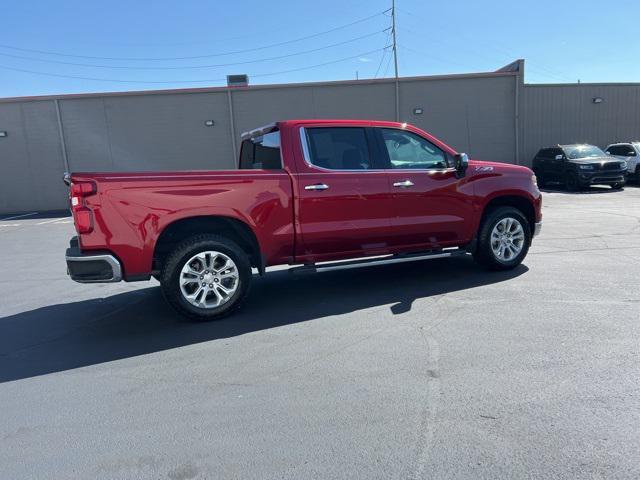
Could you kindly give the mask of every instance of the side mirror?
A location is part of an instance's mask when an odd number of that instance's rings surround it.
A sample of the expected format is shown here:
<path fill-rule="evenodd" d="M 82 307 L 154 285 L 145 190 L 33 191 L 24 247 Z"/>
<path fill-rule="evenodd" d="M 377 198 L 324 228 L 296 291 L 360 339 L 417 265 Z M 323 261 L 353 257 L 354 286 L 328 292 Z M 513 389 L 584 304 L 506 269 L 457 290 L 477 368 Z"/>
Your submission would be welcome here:
<path fill-rule="evenodd" d="M 564 157 L 565 156 L 560 154 L 555 156 L 555 160 L 563 160 Z"/>
<path fill-rule="evenodd" d="M 456 171 L 456 178 L 462 178 L 465 176 L 469 161 L 468 155 L 465 153 L 457 153 L 454 157 L 454 167 Z"/>

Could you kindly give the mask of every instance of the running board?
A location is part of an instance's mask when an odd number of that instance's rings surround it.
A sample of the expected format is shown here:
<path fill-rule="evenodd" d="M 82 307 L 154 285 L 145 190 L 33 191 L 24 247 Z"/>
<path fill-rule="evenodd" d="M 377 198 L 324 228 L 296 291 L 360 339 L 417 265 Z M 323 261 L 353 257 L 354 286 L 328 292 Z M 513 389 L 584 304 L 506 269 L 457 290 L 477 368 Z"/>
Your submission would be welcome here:
<path fill-rule="evenodd" d="M 373 257 L 355 260 L 349 260 L 326 263 L 311 264 L 297 267 L 290 268 L 288 272 L 295 273 L 317 273 L 347 269 L 352 269 L 373 266 L 383 265 L 433 259 L 444 258 L 465 255 L 469 252 L 463 249 L 452 249 L 454 250 L 439 251 L 427 253 L 421 253 L 401 255 L 389 255 Z"/>

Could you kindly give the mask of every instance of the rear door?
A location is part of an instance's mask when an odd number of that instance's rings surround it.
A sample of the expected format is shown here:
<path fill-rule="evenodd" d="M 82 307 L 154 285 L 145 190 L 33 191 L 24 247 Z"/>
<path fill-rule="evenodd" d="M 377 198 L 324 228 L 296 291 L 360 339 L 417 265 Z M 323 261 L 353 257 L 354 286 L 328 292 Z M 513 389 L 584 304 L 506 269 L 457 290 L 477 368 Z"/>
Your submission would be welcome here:
<path fill-rule="evenodd" d="M 398 247 L 444 247 L 450 245 L 456 245 L 470 241 L 473 235 L 471 228 L 474 216 L 473 199 L 473 188 L 465 178 L 457 179 L 452 156 L 429 140 L 415 132 L 398 128 L 375 128 L 378 145 L 385 157 L 393 199 L 394 214 L 392 220 L 394 245 Z"/>
<path fill-rule="evenodd" d="M 537 154 L 533 161 L 533 169 L 536 174 L 548 178 L 549 173 L 548 170 L 550 166 L 550 161 L 551 149 L 541 149 Z"/>
<path fill-rule="evenodd" d="M 297 250 L 297 256 L 302 259 L 321 260 L 353 255 L 387 253 L 389 246 L 390 219 L 392 210 L 387 174 L 374 147 L 371 129 L 356 125 L 326 125 L 318 126 L 311 125 L 298 129 L 301 149 L 297 159 L 298 172 L 295 178 L 297 194 L 298 229 L 301 233 L 302 243 Z"/>

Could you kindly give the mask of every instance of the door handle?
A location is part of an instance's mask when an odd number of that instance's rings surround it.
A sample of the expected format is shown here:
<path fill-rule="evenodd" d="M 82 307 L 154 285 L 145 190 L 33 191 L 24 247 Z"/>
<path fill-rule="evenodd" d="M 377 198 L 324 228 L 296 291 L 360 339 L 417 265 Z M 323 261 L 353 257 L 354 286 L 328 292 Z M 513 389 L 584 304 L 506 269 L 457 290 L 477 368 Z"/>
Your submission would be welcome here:
<path fill-rule="evenodd" d="M 409 180 L 404 180 L 406 181 L 396 182 L 392 185 L 395 187 L 403 188 L 407 188 L 415 185 L 414 184 L 413 182 Z"/>
<path fill-rule="evenodd" d="M 314 191 L 318 190 L 317 191 L 325 190 L 329 188 L 329 186 L 323 183 L 317 183 L 319 184 L 308 185 L 304 187 L 306 191 L 307 190 Z"/>

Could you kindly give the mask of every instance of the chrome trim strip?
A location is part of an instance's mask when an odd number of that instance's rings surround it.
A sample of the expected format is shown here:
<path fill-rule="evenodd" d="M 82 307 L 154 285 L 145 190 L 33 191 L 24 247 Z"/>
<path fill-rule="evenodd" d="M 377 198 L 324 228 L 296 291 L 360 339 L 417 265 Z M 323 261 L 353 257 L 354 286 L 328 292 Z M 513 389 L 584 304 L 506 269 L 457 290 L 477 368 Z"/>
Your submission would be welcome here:
<path fill-rule="evenodd" d="M 300 131 L 300 139 L 303 151 L 304 159 L 306 163 L 313 166 L 311 162 L 310 157 L 305 127 L 301 127 L 299 131 Z"/>
<path fill-rule="evenodd" d="M 307 136 L 305 127 L 300 127 L 300 140 L 303 152 L 303 156 L 306 164 L 311 167 L 321 171 L 313 173 L 334 172 L 338 173 L 343 172 L 355 172 L 359 173 L 378 172 L 389 172 L 387 173 L 399 172 L 416 173 L 425 172 L 429 174 L 434 173 L 451 172 L 455 172 L 455 167 L 448 167 L 440 169 L 433 168 L 427 169 L 400 169 L 402 168 L 395 169 L 391 168 L 387 169 L 376 168 L 368 169 L 331 169 L 319 166 L 312 163 L 310 156 Z"/>
<path fill-rule="evenodd" d="M 67 262 L 79 262 L 100 260 L 104 260 L 111 266 L 113 275 L 110 279 L 100 280 L 83 280 L 71 279 L 79 283 L 112 283 L 122 281 L 122 269 L 119 261 L 111 255 L 105 254 L 100 254 L 98 255 L 74 256 L 65 256 Z"/>

